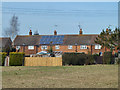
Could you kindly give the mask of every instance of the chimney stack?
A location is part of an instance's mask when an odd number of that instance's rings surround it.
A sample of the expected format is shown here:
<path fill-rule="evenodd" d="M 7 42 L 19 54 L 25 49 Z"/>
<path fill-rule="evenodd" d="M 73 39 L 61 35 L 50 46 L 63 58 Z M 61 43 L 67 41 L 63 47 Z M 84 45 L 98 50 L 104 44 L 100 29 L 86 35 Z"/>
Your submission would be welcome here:
<path fill-rule="evenodd" d="M 81 36 L 83 32 L 82 29 L 80 29 L 79 33 Z"/>
<path fill-rule="evenodd" d="M 106 32 L 108 32 L 108 28 L 107 27 Z"/>
<path fill-rule="evenodd" d="M 32 35 L 32 31 L 30 29 L 29 35 Z"/>
<path fill-rule="evenodd" d="M 57 31 L 55 29 L 54 34 L 55 35 L 57 35 Z"/>

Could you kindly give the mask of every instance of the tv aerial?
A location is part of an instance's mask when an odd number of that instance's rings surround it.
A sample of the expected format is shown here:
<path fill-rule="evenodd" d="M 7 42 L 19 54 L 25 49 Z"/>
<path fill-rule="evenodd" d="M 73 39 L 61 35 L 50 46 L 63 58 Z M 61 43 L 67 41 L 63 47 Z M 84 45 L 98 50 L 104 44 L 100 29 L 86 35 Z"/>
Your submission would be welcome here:
<path fill-rule="evenodd" d="M 113 25 L 109 25 L 108 28 L 109 28 Z"/>
<path fill-rule="evenodd" d="M 80 30 L 81 28 L 81 26 L 79 22 L 78 27 Z"/>
<path fill-rule="evenodd" d="M 81 29 L 81 27 L 82 26 L 78 25 L 78 28 Z"/>
<path fill-rule="evenodd" d="M 55 29 L 57 29 L 58 25 L 54 25 Z"/>
<path fill-rule="evenodd" d="M 32 26 L 30 25 L 29 29 L 30 28 L 31 31 Z"/>

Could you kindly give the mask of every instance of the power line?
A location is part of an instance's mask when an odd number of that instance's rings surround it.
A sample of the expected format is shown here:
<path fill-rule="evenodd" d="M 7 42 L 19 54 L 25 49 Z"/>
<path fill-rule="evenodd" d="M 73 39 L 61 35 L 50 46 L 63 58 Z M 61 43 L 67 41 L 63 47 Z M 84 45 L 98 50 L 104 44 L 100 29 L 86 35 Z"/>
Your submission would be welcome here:
<path fill-rule="evenodd" d="M 79 10 L 79 9 L 67 11 L 62 9 L 37 9 L 33 8 L 35 9 L 31 8 L 16 8 L 6 7 L 2 7 L 3 10 L 9 10 L 14 11 L 18 10 L 21 11 L 19 10 L 26 11 L 31 11 L 36 12 L 41 11 L 46 12 L 50 11 L 48 12 L 52 11 L 50 12 L 98 12 L 102 11 L 103 13 L 103 11 L 107 12 L 110 11 L 108 12 L 115 11 L 119 11 L 117 10 Z"/>
<path fill-rule="evenodd" d="M 13 7 L 15 8 L 11 7 L 3 7 L 1 8 L 12 9 L 24 9 L 37 10 L 50 10 L 63 11 L 63 9 L 43 9 L 31 8 L 19 8 Z M 109 10 L 101 9 L 95 10 L 97 9 L 83 9 L 85 10 L 81 9 L 76 9 L 71 11 L 115 11 L 113 10 Z"/>
<path fill-rule="evenodd" d="M 3 7 L 1 12 L 0 10 L 1 13 L 2 11 L 3 14 L 7 14 L 5 13 L 9 14 L 14 13 L 26 15 L 24 14 L 30 14 L 41 15 L 48 14 L 52 15 L 50 14 L 55 15 L 69 15 L 67 14 L 72 15 L 89 15 L 87 14 L 94 15 L 104 15 L 109 14 L 109 15 L 113 14 L 117 14 L 118 13 L 117 10 L 78 10 L 80 9 L 73 10 L 69 10 L 55 9 L 37 9 L 33 8 L 35 9 L 29 8 L 16 8 L 8 7 Z"/>
<path fill-rule="evenodd" d="M 27 13 L 30 14 L 28 13 L 35 14 L 70 14 L 68 15 L 73 14 L 79 14 L 77 15 L 82 14 L 80 15 L 85 14 L 83 15 L 87 14 L 85 15 L 89 14 L 92 14 L 97 15 L 95 14 L 100 15 L 110 14 L 108 15 L 112 14 L 117 14 L 117 12 L 51 12 L 53 11 L 49 12 L 51 11 L 47 12 L 43 12 L 31 11 L 20 11 L 22 12 L 18 11 L 7 11 L 3 10 L 2 13 L 16 13 L 20 14 L 18 13 L 27 14 Z"/>

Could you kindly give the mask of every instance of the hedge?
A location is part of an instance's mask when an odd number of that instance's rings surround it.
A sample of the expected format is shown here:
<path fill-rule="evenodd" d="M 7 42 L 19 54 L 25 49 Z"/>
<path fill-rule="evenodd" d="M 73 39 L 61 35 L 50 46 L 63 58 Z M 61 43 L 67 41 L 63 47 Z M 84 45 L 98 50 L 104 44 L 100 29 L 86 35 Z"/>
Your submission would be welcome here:
<path fill-rule="evenodd" d="M 104 52 L 103 57 L 103 64 L 111 64 L 113 60 L 112 53 L 113 52 Z"/>
<path fill-rule="evenodd" d="M 63 65 L 82 65 L 87 64 L 85 65 L 97 64 L 98 63 L 98 59 L 97 61 L 98 57 L 102 57 L 97 54 L 91 55 L 92 54 L 78 53 L 64 53 L 62 57 L 63 63 L 62 61 Z M 101 65 L 102 63 L 105 64 L 114 64 L 115 63 L 114 56 L 113 57 L 112 52 L 104 52 L 103 57 L 104 58 L 100 60 L 102 60 L 101 63 L 102 61 Z"/>
<path fill-rule="evenodd" d="M 9 65 L 12 66 L 22 66 L 24 58 L 24 55 L 26 54 L 19 52 L 10 52 L 9 57 L 10 55 L 10 60 Z"/>
<path fill-rule="evenodd" d="M 94 64 L 95 64 L 99 63 L 97 61 L 98 56 L 99 58 L 99 54 L 94 54 L 92 55 L 95 61 L 94 60 Z M 102 59 L 102 61 L 103 61 L 103 60 Z"/>
<path fill-rule="evenodd" d="M 95 59 L 93 55 L 89 54 L 87 54 L 87 59 L 85 60 L 85 64 L 88 65 L 94 64 L 95 63 Z"/>
<path fill-rule="evenodd" d="M 93 56 L 88 54 L 88 55 L 84 53 L 64 53 L 62 57 L 63 63 L 63 65 L 80 65 L 89 64 L 93 64 L 94 62 L 95 61 Z"/>
<path fill-rule="evenodd" d="M 7 57 L 7 53 L 5 52 L 0 52 L 0 66 L 4 66 L 5 60 L 6 55 Z"/>

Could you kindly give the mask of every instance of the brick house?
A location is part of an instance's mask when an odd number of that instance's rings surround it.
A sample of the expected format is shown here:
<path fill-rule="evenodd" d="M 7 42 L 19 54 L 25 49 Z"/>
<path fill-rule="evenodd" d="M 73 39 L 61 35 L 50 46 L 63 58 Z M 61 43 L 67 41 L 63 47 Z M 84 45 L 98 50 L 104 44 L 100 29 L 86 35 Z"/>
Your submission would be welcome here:
<path fill-rule="evenodd" d="M 0 51 L 10 48 L 9 49 L 13 48 L 12 47 L 12 41 L 10 37 L 1 37 L 0 40 Z"/>
<path fill-rule="evenodd" d="M 53 51 L 71 52 L 83 52 L 87 54 L 89 53 L 94 54 L 99 54 L 101 52 L 105 52 L 105 48 L 100 48 L 102 47 L 94 42 L 94 41 L 98 35 L 96 34 L 83 34 L 82 28 L 81 30 L 80 28 L 79 34 L 71 35 L 57 35 L 57 31 L 55 29 L 54 34 L 55 35 L 32 35 L 32 31 L 30 29 L 29 35 L 17 35 L 13 42 L 13 46 L 17 49 L 18 52 L 25 52 L 26 55 L 35 54 L 38 52 L 49 50 L 52 45 Z M 109 50 L 107 49 L 107 51 L 111 51 Z"/>

